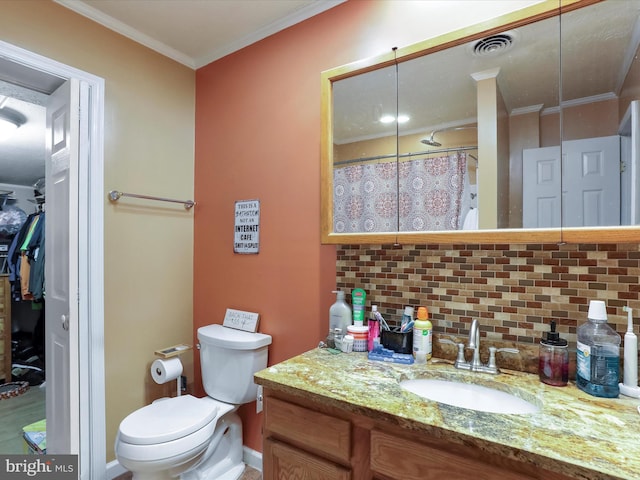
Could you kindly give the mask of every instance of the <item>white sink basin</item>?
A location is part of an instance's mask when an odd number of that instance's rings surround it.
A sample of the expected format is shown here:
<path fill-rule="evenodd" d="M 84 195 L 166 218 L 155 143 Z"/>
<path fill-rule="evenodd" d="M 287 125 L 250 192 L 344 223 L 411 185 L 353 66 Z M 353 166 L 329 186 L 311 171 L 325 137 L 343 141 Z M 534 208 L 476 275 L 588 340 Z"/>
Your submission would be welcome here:
<path fill-rule="evenodd" d="M 504 414 L 529 414 L 537 412 L 541 409 L 538 405 L 506 392 L 481 385 L 436 379 L 416 379 L 400 381 L 400 386 L 404 389 L 424 398 L 449 405 L 479 411 Z"/>

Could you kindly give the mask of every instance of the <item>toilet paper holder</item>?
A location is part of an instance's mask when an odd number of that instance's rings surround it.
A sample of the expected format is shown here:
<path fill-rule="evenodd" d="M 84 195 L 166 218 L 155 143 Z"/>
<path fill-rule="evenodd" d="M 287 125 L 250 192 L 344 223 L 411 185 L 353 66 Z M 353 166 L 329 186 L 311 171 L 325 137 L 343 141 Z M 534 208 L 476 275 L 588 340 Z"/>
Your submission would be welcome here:
<path fill-rule="evenodd" d="M 161 349 L 154 351 L 155 355 L 161 358 L 169 358 L 180 355 L 192 349 L 192 345 L 182 344 L 179 344 Z"/>
<path fill-rule="evenodd" d="M 179 344 L 157 350 L 153 353 L 161 360 L 167 360 L 174 357 L 177 357 L 186 352 L 192 349 L 192 346 L 187 344 Z M 183 383 L 183 376 L 179 374 L 176 380 L 177 386 L 177 396 L 180 396 L 181 394 Z M 153 370 L 153 363 L 152 368 Z M 153 377 L 153 371 L 152 374 Z"/>

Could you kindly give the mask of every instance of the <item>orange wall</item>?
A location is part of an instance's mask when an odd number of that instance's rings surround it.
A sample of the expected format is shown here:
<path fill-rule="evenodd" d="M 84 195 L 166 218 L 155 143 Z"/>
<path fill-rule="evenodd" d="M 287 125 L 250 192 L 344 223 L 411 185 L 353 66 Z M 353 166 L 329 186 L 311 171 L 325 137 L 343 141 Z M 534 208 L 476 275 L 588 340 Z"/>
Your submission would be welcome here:
<path fill-rule="evenodd" d="M 447 2 L 361 1 L 347 2 L 200 69 L 196 72 L 196 125 L 195 196 L 199 204 L 195 212 L 194 249 L 194 333 L 202 325 L 222 322 L 226 307 L 260 312 L 260 331 L 273 335 L 269 364 L 277 363 L 316 346 L 328 327 L 328 309 L 334 300 L 336 257 L 336 247 L 320 246 L 320 73 L 324 70 L 389 51 L 395 46 L 401 47 L 495 16 L 495 9 L 505 9 L 504 4 L 495 1 L 490 9 L 462 9 L 452 16 Z M 234 201 L 258 198 L 261 203 L 259 255 L 233 254 Z M 255 414 L 254 403 L 241 407 L 245 435 L 244 444 L 261 452 L 261 417 Z M 196 388 L 196 394 L 203 394 L 201 383 Z"/>

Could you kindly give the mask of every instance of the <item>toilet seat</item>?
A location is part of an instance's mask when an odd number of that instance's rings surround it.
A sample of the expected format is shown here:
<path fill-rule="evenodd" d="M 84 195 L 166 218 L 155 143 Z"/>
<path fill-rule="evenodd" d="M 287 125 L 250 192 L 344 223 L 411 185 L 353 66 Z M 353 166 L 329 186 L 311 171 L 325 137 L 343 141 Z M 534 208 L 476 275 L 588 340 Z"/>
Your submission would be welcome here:
<path fill-rule="evenodd" d="M 172 464 L 178 458 L 200 448 L 204 450 L 210 441 L 219 419 L 228 413 L 236 410 L 237 406 L 224 403 L 208 397 L 198 398 L 188 395 L 175 397 L 153 403 L 133 412 L 121 422 L 115 443 L 116 456 L 124 460 L 139 462 L 156 462 Z M 170 440 L 159 440 L 173 438 Z"/>
<path fill-rule="evenodd" d="M 133 412 L 122 421 L 119 430 L 120 440 L 133 445 L 153 445 L 173 441 L 187 436 L 201 429 L 215 419 L 219 409 L 215 402 L 209 402 L 206 398 L 199 399 L 190 395 L 185 395 L 153 403 Z"/>
<path fill-rule="evenodd" d="M 128 461 L 133 461 L 140 465 L 146 463 L 153 464 L 155 468 L 179 464 L 176 460 L 186 458 L 192 458 L 199 449 L 201 454 L 206 450 L 215 429 L 216 421 L 212 421 L 199 430 L 185 437 L 157 444 L 138 445 L 125 442 L 120 437 L 119 432 L 115 443 L 115 452 L 123 465 L 128 466 Z"/>

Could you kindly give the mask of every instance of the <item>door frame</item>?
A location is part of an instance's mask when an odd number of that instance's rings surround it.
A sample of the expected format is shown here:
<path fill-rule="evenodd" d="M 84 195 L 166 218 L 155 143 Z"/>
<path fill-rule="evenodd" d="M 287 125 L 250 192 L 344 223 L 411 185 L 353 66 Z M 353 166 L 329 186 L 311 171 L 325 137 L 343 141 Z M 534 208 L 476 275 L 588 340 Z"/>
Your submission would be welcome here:
<path fill-rule="evenodd" d="M 78 231 L 78 273 L 79 289 L 77 296 L 79 318 L 78 333 L 78 344 L 71 347 L 76 349 L 79 367 L 77 372 L 69 372 L 77 376 L 78 384 L 79 425 L 71 425 L 72 431 L 78 431 L 79 479 L 98 480 L 106 477 L 105 387 L 104 382 L 104 245 L 103 241 L 104 219 L 104 79 L 2 41 L 0 41 L 0 56 L 16 63 L 66 79 L 75 78 L 79 80 L 81 92 L 80 115 L 80 126 L 81 138 L 72 140 L 78 143 L 80 158 L 78 169 L 78 202 L 79 206 Z"/>

